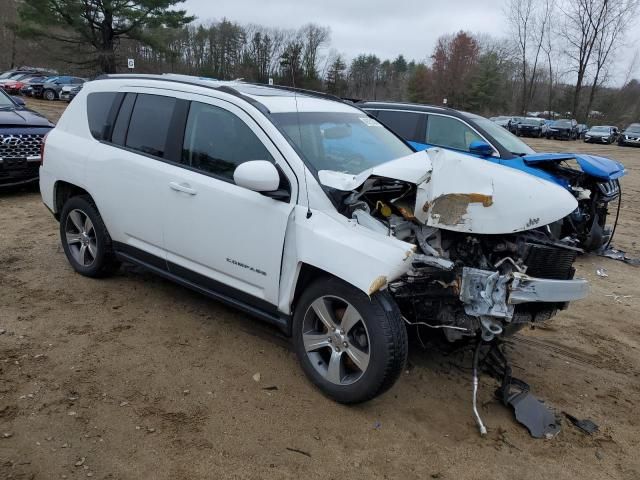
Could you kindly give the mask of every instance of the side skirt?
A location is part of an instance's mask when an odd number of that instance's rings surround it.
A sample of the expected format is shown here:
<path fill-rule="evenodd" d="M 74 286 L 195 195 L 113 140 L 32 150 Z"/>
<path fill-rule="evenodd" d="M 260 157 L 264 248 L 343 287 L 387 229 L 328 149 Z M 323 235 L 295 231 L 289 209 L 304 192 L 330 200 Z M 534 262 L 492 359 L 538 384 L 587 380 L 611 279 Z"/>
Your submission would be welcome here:
<path fill-rule="evenodd" d="M 116 257 L 121 261 L 131 263 L 144 268 L 160 276 L 197 292 L 215 300 L 220 301 L 247 313 L 277 327 L 287 336 L 291 336 L 291 316 L 280 313 L 277 308 L 259 299 L 251 298 L 246 294 L 196 273 L 178 266 L 171 264 L 171 269 L 181 273 L 179 274 L 169 271 L 169 265 L 163 260 L 142 251 L 138 253 L 138 249 L 119 242 L 113 242 Z"/>

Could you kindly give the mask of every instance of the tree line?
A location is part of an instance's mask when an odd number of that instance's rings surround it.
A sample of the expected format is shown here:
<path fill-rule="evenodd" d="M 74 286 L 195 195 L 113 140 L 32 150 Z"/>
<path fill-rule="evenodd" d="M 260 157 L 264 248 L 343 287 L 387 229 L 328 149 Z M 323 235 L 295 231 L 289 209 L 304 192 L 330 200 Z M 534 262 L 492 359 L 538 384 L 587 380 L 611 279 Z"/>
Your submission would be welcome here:
<path fill-rule="evenodd" d="M 400 53 L 395 58 L 383 59 L 368 51 L 349 59 L 332 47 L 330 27 L 309 23 L 294 30 L 239 23 L 228 19 L 201 24 L 179 7 L 183 0 L 140 0 L 123 2 L 110 0 L 0 0 L 0 43 L 6 47 L 0 51 L 0 66 L 7 67 L 24 64 L 50 67 L 88 76 L 126 71 L 126 58 L 135 58 L 137 72 L 151 73 L 174 72 L 227 80 L 234 79 L 263 83 L 271 79 L 277 84 L 319 90 L 351 99 L 408 101 L 446 105 L 486 115 L 540 112 L 548 116 L 572 116 L 582 121 L 640 122 L 640 85 L 634 77 L 639 53 L 623 59 L 626 34 L 637 10 L 637 0 L 504 0 L 504 18 L 508 31 L 503 38 L 463 31 L 442 36 L 422 60 L 408 59 Z M 620 87 L 611 86 L 613 71 L 626 71 Z"/>

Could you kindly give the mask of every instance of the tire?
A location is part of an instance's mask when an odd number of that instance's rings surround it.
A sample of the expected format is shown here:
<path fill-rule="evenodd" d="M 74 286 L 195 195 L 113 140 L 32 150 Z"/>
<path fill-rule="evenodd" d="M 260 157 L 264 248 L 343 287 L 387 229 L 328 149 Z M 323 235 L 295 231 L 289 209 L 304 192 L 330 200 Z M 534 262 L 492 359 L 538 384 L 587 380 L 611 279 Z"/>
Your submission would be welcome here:
<path fill-rule="evenodd" d="M 407 332 L 397 305 L 387 292 L 378 292 L 369 297 L 353 286 L 339 279 L 331 277 L 318 279 L 305 289 L 296 306 L 293 321 L 293 343 L 296 354 L 303 370 L 311 382 L 330 398 L 342 404 L 353 404 L 367 401 L 387 391 L 398 379 L 406 363 L 408 351 Z M 317 312 L 322 312 L 324 319 L 329 315 L 329 320 L 322 321 Z M 358 365 L 365 365 L 364 370 Z"/>
<path fill-rule="evenodd" d="M 56 95 L 55 91 L 51 89 L 48 89 L 43 92 L 43 98 L 49 101 L 53 101 L 57 98 Z"/>
<path fill-rule="evenodd" d="M 73 197 L 67 200 L 62 209 L 60 217 L 60 237 L 66 257 L 74 270 L 82 275 L 95 278 L 106 276 L 114 271 L 119 265 L 114 256 L 112 248 L 112 242 L 106 227 L 91 197 L 87 195 Z"/>

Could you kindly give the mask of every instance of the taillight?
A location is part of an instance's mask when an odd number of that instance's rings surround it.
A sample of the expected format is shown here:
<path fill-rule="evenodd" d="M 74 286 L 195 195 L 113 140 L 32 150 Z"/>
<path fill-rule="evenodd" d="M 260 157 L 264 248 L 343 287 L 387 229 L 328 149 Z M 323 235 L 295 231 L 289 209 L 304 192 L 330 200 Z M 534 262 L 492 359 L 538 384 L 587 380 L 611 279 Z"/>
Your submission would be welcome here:
<path fill-rule="evenodd" d="M 48 131 L 43 137 L 40 146 L 40 166 L 42 166 L 44 162 L 44 158 L 45 146 L 46 139 L 49 133 Z"/>

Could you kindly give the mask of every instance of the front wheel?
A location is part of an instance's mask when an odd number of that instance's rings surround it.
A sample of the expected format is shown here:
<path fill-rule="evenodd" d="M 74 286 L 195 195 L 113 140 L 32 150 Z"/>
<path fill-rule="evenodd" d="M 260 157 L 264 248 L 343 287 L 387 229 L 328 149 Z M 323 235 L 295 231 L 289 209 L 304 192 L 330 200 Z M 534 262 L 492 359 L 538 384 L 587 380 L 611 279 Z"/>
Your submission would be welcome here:
<path fill-rule="evenodd" d="M 56 94 L 54 90 L 48 89 L 44 91 L 43 95 L 44 99 L 49 100 L 47 101 L 52 101 L 56 99 Z"/>
<path fill-rule="evenodd" d="M 408 350 L 407 332 L 397 306 L 387 292 L 378 292 L 369 297 L 351 285 L 336 278 L 323 278 L 310 285 L 302 295 L 296 307 L 293 322 L 293 341 L 296 354 L 307 377 L 327 396 L 338 402 L 348 404 L 364 402 L 381 394 L 390 388 L 400 376 L 406 362 Z"/>

